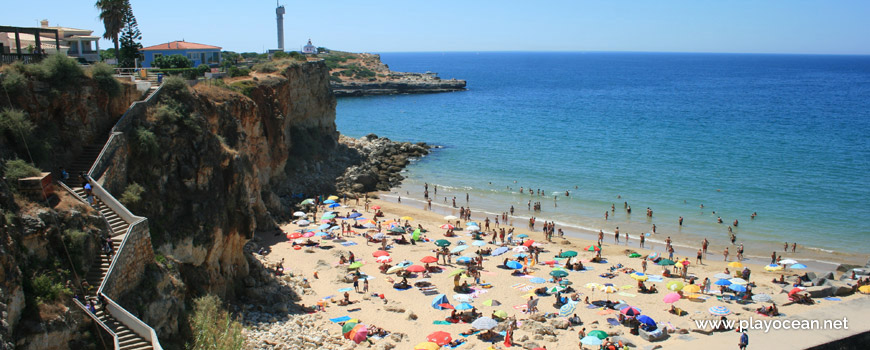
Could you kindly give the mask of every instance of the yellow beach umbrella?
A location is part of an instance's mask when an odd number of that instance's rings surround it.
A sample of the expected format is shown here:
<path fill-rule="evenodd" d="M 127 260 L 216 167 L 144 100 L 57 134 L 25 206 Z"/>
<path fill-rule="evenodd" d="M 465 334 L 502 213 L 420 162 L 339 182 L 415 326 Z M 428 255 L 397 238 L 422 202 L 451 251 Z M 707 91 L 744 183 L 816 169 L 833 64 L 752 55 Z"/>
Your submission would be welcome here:
<path fill-rule="evenodd" d="M 600 284 L 592 282 L 588 283 L 584 286 L 584 287 L 593 291 L 602 287 Z"/>
<path fill-rule="evenodd" d="M 333 195 L 331 196 L 330 196 L 326 199 L 329 200 L 337 200 L 340 198 L 337 196 Z"/>
<path fill-rule="evenodd" d="M 778 271 L 783 270 L 783 266 L 777 265 L 767 265 L 763 268 L 767 271 Z"/>
<path fill-rule="evenodd" d="M 866 285 L 858 288 L 859 292 L 866 294 L 870 294 L 870 285 Z"/>
<path fill-rule="evenodd" d="M 648 280 L 648 276 L 644 274 L 637 274 L 633 273 L 629 276 L 632 278 L 639 281 L 644 281 Z"/>
<path fill-rule="evenodd" d="M 404 216 L 400 218 L 401 220 L 412 221 L 413 219 L 412 217 L 408 216 Z"/>
<path fill-rule="evenodd" d="M 680 291 L 685 286 L 683 282 L 677 281 L 671 281 L 666 284 L 666 288 L 672 291 Z"/>
<path fill-rule="evenodd" d="M 508 314 L 505 311 L 501 310 L 497 310 L 492 314 L 495 315 L 496 317 L 503 318 L 507 318 Z"/>
<path fill-rule="evenodd" d="M 600 290 L 608 294 L 616 293 L 618 290 L 619 289 L 613 286 L 602 286 Z"/>
<path fill-rule="evenodd" d="M 685 295 L 686 298 L 691 299 L 698 299 L 702 297 L 702 295 L 701 294 L 693 293 L 694 294 L 689 294 Z"/>
<path fill-rule="evenodd" d="M 685 293 L 696 293 L 700 292 L 701 289 L 700 286 L 692 284 L 690 284 L 685 286 L 684 286 L 682 290 Z"/>
<path fill-rule="evenodd" d="M 736 268 L 741 268 L 744 266 L 739 262 L 735 261 L 728 264 L 729 267 Z"/>

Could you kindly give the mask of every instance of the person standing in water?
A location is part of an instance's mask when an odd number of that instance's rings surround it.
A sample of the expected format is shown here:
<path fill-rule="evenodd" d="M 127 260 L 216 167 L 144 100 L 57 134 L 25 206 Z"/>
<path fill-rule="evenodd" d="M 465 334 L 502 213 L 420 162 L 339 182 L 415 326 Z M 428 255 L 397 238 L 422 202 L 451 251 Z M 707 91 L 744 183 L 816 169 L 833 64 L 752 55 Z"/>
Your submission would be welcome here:
<path fill-rule="evenodd" d="M 619 244 L 619 229 L 617 226 L 614 232 L 614 239 L 615 243 Z"/>
<path fill-rule="evenodd" d="M 644 248 L 645 242 L 645 234 L 641 233 L 640 238 L 640 242 L 639 244 L 641 248 Z"/>
<path fill-rule="evenodd" d="M 683 222 L 683 218 L 681 215 L 678 220 L 679 227 L 680 226 L 682 226 Z"/>

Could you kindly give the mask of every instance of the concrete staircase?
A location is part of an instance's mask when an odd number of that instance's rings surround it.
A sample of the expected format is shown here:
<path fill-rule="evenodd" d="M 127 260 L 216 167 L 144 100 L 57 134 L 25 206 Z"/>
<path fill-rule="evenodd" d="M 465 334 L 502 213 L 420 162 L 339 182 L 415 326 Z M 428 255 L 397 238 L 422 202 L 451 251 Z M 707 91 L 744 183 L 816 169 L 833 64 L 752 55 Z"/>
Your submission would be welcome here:
<path fill-rule="evenodd" d="M 99 196 L 94 196 L 95 203 L 92 207 L 99 211 L 109 227 L 114 253 L 111 257 L 99 250 L 98 255 L 99 266 L 91 269 L 84 278 L 93 289 L 87 293 L 86 298 L 98 298 L 98 290 L 109 273 L 115 256 L 119 253 L 131 223 L 126 221 L 115 211 L 104 203 Z M 151 330 L 155 343 L 137 333 L 106 311 L 106 305 L 101 305 L 93 315 L 103 327 L 114 333 L 117 346 L 115 350 L 162 350 L 156 340 L 156 334 Z M 106 136 L 85 147 L 80 155 L 67 170 L 71 176 L 66 183 L 75 195 L 86 202 L 87 196 L 79 177 L 80 173 L 89 174 L 92 166 L 99 158 L 105 145 L 110 138 Z M 155 75 L 154 80 L 155 85 L 149 93 L 149 97 L 157 91 Z M 127 315 L 128 320 L 133 317 L 134 322 L 142 323 L 134 317 Z M 85 308 L 85 312 L 90 313 L 84 305 L 79 302 L 79 306 Z M 130 314 L 126 310 L 120 309 L 123 315 Z M 112 200 L 117 205 L 121 205 Z M 142 329 L 141 324 L 138 329 Z"/>

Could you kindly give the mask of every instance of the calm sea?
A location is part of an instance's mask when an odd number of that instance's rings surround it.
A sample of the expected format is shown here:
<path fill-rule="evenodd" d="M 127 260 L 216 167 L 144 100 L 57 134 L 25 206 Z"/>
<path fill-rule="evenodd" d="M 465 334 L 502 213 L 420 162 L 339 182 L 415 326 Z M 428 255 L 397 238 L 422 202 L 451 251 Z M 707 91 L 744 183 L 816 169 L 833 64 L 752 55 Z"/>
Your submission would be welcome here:
<path fill-rule="evenodd" d="M 372 132 L 395 140 L 423 141 L 445 147 L 407 169 L 407 181 L 397 190 L 406 202 L 422 199 L 423 182 L 439 186 L 435 204 L 444 205 L 444 197 L 457 197 L 457 207 L 470 205 L 475 212 L 501 213 L 514 205 L 520 226 L 531 216 L 579 229 L 629 232 L 637 243 L 637 235 L 657 226 L 656 242 L 669 236 L 682 245 L 697 247 L 700 240 L 708 236 L 717 252 L 728 243 L 727 227 L 737 218 L 740 224 L 734 231 L 749 253 L 766 257 L 785 242 L 798 242 L 800 249 L 817 260 L 866 262 L 870 227 L 870 56 L 837 56 L 650 53 L 386 53 L 381 58 L 395 71 L 438 72 L 442 78 L 467 79 L 468 92 L 338 99 L 337 122 L 339 132 L 356 138 Z M 518 193 L 520 188 L 545 191 L 545 197 Z M 528 200 L 542 203 L 541 212 L 527 210 Z M 646 218 L 646 207 L 653 209 L 653 218 Z M 685 217 L 682 229 L 676 224 L 679 216 Z M 633 209 L 630 215 L 624 210 L 625 202 Z M 613 203 L 617 209 L 603 218 Z"/>

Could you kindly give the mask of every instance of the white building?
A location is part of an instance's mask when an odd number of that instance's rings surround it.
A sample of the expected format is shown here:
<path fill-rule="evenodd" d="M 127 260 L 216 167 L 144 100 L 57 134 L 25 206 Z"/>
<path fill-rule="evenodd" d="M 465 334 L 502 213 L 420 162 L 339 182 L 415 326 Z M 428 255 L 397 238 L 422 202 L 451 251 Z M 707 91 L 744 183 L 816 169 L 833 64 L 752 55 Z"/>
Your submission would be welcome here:
<path fill-rule="evenodd" d="M 307 44 L 303 47 L 302 52 L 304 54 L 317 54 L 317 50 L 315 46 L 312 43 L 311 39 L 309 39 Z"/>

